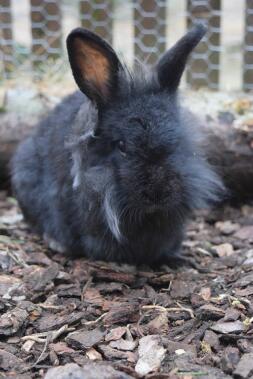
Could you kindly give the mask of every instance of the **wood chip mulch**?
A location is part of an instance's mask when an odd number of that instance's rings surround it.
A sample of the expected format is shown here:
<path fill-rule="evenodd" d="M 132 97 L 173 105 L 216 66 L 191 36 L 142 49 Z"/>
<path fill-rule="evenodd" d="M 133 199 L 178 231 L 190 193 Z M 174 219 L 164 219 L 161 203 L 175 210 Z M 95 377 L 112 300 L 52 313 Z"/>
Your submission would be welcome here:
<path fill-rule="evenodd" d="M 224 379 L 228 378 L 243 379 L 253 379 L 253 207 L 247 206 L 235 209 L 229 207 L 213 211 L 201 211 L 189 225 L 184 248 L 186 256 L 195 263 L 195 267 L 185 266 L 175 269 L 165 266 L 155 271 L 150 268 L 89 261 L 84 258 L 73 260 L 48 250 L 39 238 L 33 235 L 23 220 L 15 201 L 4 192 L 0 192 L 0 378 L 93 379 L 129 379 L 133 378 L 172 379 Z"/>

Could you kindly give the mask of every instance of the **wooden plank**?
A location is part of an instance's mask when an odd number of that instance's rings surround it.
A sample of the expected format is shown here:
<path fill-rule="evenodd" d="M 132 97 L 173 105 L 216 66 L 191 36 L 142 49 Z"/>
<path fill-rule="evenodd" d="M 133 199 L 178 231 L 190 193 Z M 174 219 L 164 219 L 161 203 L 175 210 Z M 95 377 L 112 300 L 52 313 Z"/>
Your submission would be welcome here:
<path fill-rule="evenodd" d="M 193 23 L 202 22 L 208 26 L 208 30 L 207 34 L 191 56 L 188 66 L 187 73 L 187 81 L 192 88 L 206 87 L 213 89 L 219 89 L 220 61 L 220 41 L 221 37 L 220 30 L 221 18 L 220 14 L 221 8 L 221 0 L 187 0 L 187 26 L 190 28 Z"/>
<path fill-rule="evenodd" d="M 13 40 L 12 23 L 11 4 L 11 0 L 0 0 L 0 50 L 2 66 L 3 75 L 7 74 L 12 71 L 13 71 L 14 67 L 13 48 Z"/>
<path fill-rule="evenodd" d="M 112 40 L 113 16 L 113 0 L 81 0 L 79 3 L 80 14 L 80 18 L 82 27 L 86 28 L 98 34 L 108 42 L 112 44 Z"/>
<path fill-rule="evenodd" d="M 133 0 L 134 12 L 134 51 L 137 61 L 144 62 L 148 64 L 152 64 L 156 62 L 159 56 L 165 51 L 166 47 L 166 0 L 159 1 L 155 0 Z"/>
<path fill-rule="evenodd" d="M 49 58 L 53 58 L 54 59 L 59 57 L 61 53 L 62 45 L 62 37 L 61 14 L 61 9 L 60 0 L 30 0 L 31 10 L 32 54 L 32 60 L 35 65 L 45 61 Z"/>
<path fill-rule="evenodd" d="M 246 0 L 245 15 L 245 24 L 244 47 L 244 56 L 243 77 L 243 89 L 247 91 L 248 90 L 253 90 L 253 0 Z"/>

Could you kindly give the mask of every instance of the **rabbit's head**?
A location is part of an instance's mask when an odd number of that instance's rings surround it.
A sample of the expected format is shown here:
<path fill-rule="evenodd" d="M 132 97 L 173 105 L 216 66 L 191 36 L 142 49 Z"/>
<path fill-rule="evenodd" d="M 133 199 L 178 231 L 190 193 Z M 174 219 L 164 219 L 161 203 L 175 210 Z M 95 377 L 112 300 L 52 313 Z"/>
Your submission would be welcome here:
<path fill-rule="evenodd" d="M 96 125 L 89 138 L 84 159 L 89 161 L 90 169 L 97 178 L 90 179 L 100 183 L 101 192 L 106 218 L 110 228 L 116 238 L 120 239 L 120 225 L 131 220 L 138 220 L 152 213 L 162 213 L 170 216 L 173 223 L 173 218 L 182 217 L 194 208 L 202 206 L 215 199 L 221 184 L 203 157 L 198 144 L 195 126 L 178 104 L 177 89 L 189 54 L 205 34 L 205 26 L 197 25 L 164 54 L 149 75 L 143 69 L 132 75 L 121 63 L 113 49 L 98 36 L 84 29 L 76 29 L 68 36 L 67 43 L 69 58 L 74 77 L 80 89 L 96 107 L 98 113 Z"/>

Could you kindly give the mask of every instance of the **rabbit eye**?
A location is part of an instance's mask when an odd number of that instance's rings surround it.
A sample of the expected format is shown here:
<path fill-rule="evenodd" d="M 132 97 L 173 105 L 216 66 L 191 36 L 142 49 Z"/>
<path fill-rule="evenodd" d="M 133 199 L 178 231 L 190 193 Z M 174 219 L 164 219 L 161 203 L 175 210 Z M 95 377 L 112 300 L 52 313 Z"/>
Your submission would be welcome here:
<path fill-rule="evenodd" d="M 121 140 L 119 140 L 117 145 L 119 150 L 120 151 L 122 155 L 126 155 L 126 149 L 125 142 Z"/>
<path fill-rule="evenodd" d="M 101 132 L 98 128 L 94 130 L 96 131 L 93 132 L 93 138 L 100 138 L 101 134 Z"/>

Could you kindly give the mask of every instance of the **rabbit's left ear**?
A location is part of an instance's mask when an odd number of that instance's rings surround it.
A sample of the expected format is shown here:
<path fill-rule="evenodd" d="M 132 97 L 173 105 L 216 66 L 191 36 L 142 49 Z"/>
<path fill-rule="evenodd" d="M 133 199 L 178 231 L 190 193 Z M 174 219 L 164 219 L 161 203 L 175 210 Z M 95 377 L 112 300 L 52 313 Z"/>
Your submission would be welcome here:
<path fill-rule="evenodd" d="M 81 91 L 99 106 L 107 103 L 116 93 L 118 82 L 118 71 L 122 66 L 115 52 L 110 45 L 97 35 L 83 28 L 77 28 L 70 33 L 67 39 L 67 47 L 69 59 L 74 78 Z"/>
<path fill-rule="evenodd" d="M 196 46 L 200 41 L 205 34 L 207 29 L 203 24 L 197 24 L 189 31 L 170 49 L 165 53 L 159 61 L 156 67 L 158 78 L 159 83 L 162 88 L 171 91 L 175 91 L 179 85 L 188 57 L 191 52 Z"/>

